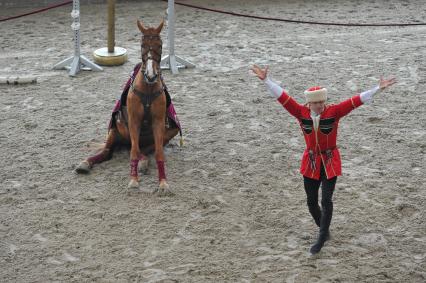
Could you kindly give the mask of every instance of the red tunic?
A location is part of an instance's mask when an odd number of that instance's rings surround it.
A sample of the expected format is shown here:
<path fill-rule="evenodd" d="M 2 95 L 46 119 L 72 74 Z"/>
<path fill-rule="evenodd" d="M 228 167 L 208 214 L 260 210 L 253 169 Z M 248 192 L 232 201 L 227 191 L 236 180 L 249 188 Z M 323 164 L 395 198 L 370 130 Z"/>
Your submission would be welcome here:
<path fill-rule="evenodd" d="M 362 103 L 359 95 L 350 98 L 338 104 L 326 106 L 320 117 L 318 131 L 315 131 L 309 108 L 307 106 L 299 104 L 285 92 L 277 99 L 289 113 L 298 119 L 303 132 L 306 144 L 306 148 L 303 154 L 300 171 L 302 175 L 319 181 L 320 175 L 321 162 L 324 166 L 325 170 L 328 179 L 341 175 L 341 161 L 339 151 L 336 145 L 337 133 L 339 120 L 354 109 L 362 105 Z"/>

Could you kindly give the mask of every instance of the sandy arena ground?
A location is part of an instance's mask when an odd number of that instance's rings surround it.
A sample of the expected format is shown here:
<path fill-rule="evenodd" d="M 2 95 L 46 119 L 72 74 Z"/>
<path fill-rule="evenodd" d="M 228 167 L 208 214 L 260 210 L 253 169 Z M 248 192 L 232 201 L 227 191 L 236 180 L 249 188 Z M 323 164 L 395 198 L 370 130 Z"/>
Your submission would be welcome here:
<path fill-rule="evenodd" d="M 177 138 L 166 148 L 168 178 L 176 196 L 164 197 L 128 192 L 129 150 L 118 151 L 112 160 L 94 168 L 89 176 L 77 176 L 72 169 L 93 150 L 93 145 L 104 141 L 112 107 L 140 54 L 139 33 L 135 23 L 138 17 L 150 25 L 158 24 L 167 4 L 160 1 L 140 1 L 117 4 L 116 43 L 129 51 L 129 62 L 122 66 L 105 68 L 104 72 L 83 72 L 71 79 L 65 71 L 52 71 L 52 65 L 73 54 L 70 6 L 0 24 L 0 75 L 31 74 L 40 77 L 36 85 L 0 86 L 0 282 L 396 282 L 426 282 L 425 172 L 426 130 L 426 26 L 359 28 L 301 25 L 241 18 L 176 6 L 176 53 L 198 66 L 173 77 L 167 70 L 164 74 L 184 128 L 185 146 L 180 149 Z M 397 77 L 398 83 L 388 91 L 377 95 L 373 103 L 359 108 L 341 121 L 339 139 L 343 163 L 343 176 L 338 178 L 334 201 L 335 210 L 331 228 L 332 239 L 316 257 L 309 256 L 308 251 L 316 237 L 317 229 L 308 212 L 299 168 L 304 142 L 298 123 L 267 94 L 265 86 L 247 71 L 252 63 L 269 64 L 273 78 L 281 83 L 299 102 L 303 102 L 303 89 L 318 84 L 328 87 L 331 102 L 337 102 L 376 85 L 380 75 Z M 258 15 L 296 19 L 362 23 L 426 22 L 425 1 L 332 1 L 253 1 L 192 1 L 185 2 Z M 83 5 L 81 22 L 82 53 L 90 57 L 93 51 L 106 45 L 106 5 Z M 149 176 L 144 176 L 140 187 L 151 190 L 157 185 L 157 171 L 152 167 Z M 0 10 L 0 17 L 22 13 L 22 9 Z"/>

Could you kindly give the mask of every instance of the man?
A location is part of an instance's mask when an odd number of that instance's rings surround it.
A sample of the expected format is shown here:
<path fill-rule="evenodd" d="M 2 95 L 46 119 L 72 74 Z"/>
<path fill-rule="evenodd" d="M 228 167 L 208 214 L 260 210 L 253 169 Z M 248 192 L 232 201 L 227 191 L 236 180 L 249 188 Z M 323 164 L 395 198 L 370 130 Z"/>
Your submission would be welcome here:
<path fill-rule="evenodd" d="M 303 132 L 306 144 L 306 148 L 303 154 L 300 171 L 303 176 L 308 208 L 316 224 L 320 228 L 318 238 L 316 242 L 310 249 L 311 254 L 317 254 L 329 238 L 329 227 L 332 219 L 333 205 L 332 198 L 337 178 L 341 173 L 341 163 L 339 151 L 336 144 L 338 124 L 340 119 L 351 112 L 354 109 L 371 100 L 373 95 L 383 90 L 392 85 L 396 82 L 394 78 L 388 80 L 380 79 L 379 85 L 371 89 L 335 105 L 327 105 L 327 89 L 319 86 L 309 88 L 304 92 L 306 100 L 306 105 L 299 104 L 290 96 L 277 84 L 267 77 L 268 67 L 263 69 L 254 64 L 252 70 L 258 78 L 264 81 L 271 95 L 292 115 L 298 120 Z M 318 204 L 318 191 L 322 183 L 322 192 L 321 209 Z"/>

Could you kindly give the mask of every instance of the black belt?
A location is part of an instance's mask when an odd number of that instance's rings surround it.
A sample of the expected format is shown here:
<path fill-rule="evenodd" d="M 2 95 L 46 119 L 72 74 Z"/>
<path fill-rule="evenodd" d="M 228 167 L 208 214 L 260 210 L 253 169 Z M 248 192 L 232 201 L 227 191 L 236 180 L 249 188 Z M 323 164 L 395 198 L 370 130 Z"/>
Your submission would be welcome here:
<path fill-rule="evenodd" d="M 312 170 L 314 171 L 316 170 L 316 166 L 315 153 L 318 153 L 318 151 L 314 151 L 313 149 L 306 149 L 308 150 L 309 158 Z M 319 151 L 319 153 L 324 154 L 328 155 L 327 156 L 326 162 L 328 163 L 331 159 L 333 155 L 332 156 L 332 151 L 338 147 L 334 147 L 321 151 Z"/>
<path fill-rule="evenodd" d="M 319 151 L 312 149 L 305 149 L 310 153 L 318 153 L 325 154 L 332 151 L 338 147 L 333 147 L 328 149 L 320 151 Z"/>

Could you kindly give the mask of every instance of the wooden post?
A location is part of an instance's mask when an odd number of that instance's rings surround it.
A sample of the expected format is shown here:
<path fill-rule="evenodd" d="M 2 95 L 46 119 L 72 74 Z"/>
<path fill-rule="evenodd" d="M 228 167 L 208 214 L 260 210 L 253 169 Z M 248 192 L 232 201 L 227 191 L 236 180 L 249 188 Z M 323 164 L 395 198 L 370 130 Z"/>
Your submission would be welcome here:
<path fill-rule="evenodd" d="M 107 47 L 101 48 L 96 50 L 93 54 L 95 62 L 101 65 L 112 66 L 124 64 L 127 60 L 127 52 L 125 48 L 115 46 L 115 8 L 116 0 L 108 0 L 108 20 L 107 43 Z"/>
<path fill-rule="evenodd" d="M 108 51 L 109 53 L 113 53 L 114 52 L 115 40 L 115 0 L 108 0 L 108 44 L 107 42 L 108 47 Z"/>

